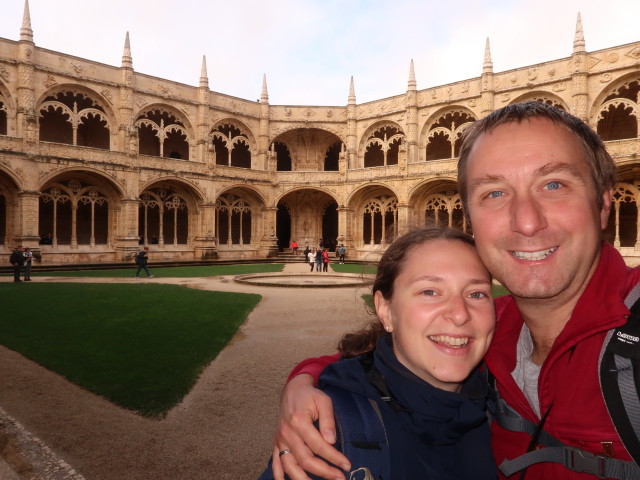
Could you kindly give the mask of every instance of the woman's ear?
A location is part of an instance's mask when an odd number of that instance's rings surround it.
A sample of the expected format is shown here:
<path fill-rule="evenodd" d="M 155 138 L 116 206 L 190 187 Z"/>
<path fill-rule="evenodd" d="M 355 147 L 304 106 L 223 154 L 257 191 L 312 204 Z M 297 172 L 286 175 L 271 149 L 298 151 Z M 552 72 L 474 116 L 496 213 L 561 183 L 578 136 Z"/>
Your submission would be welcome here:
<path fill-rule="evenodd" d="M 374 293 L 374 302 L 376 313 L 385 330 L 390 333 L 393 329 L 390 308 L 390 302 L 385 298 L 379 290 Z"/>

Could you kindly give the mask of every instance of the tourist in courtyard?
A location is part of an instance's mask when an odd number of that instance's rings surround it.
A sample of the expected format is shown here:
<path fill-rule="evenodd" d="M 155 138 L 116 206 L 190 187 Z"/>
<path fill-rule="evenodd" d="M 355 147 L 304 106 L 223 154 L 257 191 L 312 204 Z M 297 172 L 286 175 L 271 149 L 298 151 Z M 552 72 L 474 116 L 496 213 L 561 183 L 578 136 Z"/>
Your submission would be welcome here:
<path fill-rule="evenodd" d="M 346 248 L 344 245 L 342 243 L 338 249 L 339 261 L 340 264 L 345 264 Z"/>
<path fill-rule="evenodd" d="M 372 289 L 377 318 L 360 331 L 344 335 L 338 346 L 342 359 L 326 368 L 319 379 L 318 387 L 335 400 L 358 406 L 335 413 L 341 429 L 336 437 L 351 439 L 344 444 L 337 442 L 336 447 L 348 456 L 351 466 L 348 478 L 421 479 L 452 479 L 495 480 L 497 472 L 490 448 L 490 428 L 486 411 L 488 386 L 485 376 L 477 368 L 491 342 L 495 324 L 494 308 L 491 295 L 491 277 L 479 258 L 471 236 L 451 229 L 421 228 L 396 239 L 388 248 L 380 260 Z M 293 461 L 292 448 L 283 448 L 273 455 L 285 462 Z M 384 433 L 374 440 L 365 433 L 377 430 Z M 260 480 L 274 478 L 269 467 Z M 356 441 L 372 443 L 366 447 L 356 447 Z"/>
<path fill-rule="evenodd" d="M 328 272 L 328 268 L 330 260 L 328 248 L 324 248 L 322 253 L 323 263 L 323 272 Z"/>
<path fill-rule="evenodd" d="M 294 255 L 298 254 L 298 244 L 294 239 L 291 243 L 291 250 Z"/>
<path fill-rule="evenodd" d="M 33 254 L 31 251 L 30 247 L 25 247 L 23 252 L 24 258 L 24 265 L 25 269 L 24 274 L 24 280 L 27 281 L 31 281 L 31 272 L 32 266 Z"/>
<path fill-rule="evenodd" d="M 313 272 L 315 264 L 316 255 L 314 251 L 309 250 L 309 251 L 307 254 L 307 260 L 310 266 L 310 271 Z"/>
<path fill-rule="evenodd" d="M 308 255 L 311 250 L 310 249 L 308 245 L 307 244 L 303 253 L 304 257 L 303 261 L 306 262 L 308 259 Z"/>
<path fill-rule="evenodd" d="M 314 268 L 316 255 L 314 251 L 309 250 L 307 254 L 307 260 L 310 266 L 310 271 L 313 272 Z"/>
<path fill-rule="evenodd" d="M 624 429 L 616 430 L 600 386 L 599 357 L 613 330 L 625 326 L 630 311 L 624 300 L 640 281 L 640 268 L 629 269 L 618 251 L 602 240 L 611 209 L 616 168 L 601 139 L 586 123 L 564 111 L 541 102 L 533 101 L 506 106 L 469 125 L 463 135 L 458 166 L 458 185 L 464 210 L 472 227 L 479 255 L 495 278 L 512 293 L 496 299 L 498 318 L 494 341 L 484 360 L 493 377 L 504 409 L 499 409 L 492 424 L 492 450 L 503 474 L 515 478 L 579 480 L 586 478 L 638 478 L 640 470 L 633 460 L 622 439 Z M 295 373 L 308 373 L 291 379 L 281 397 L 284 405 L 279 431 L 275 438 L 274 470 L 279 480 L 283 469 L 295 480 L 307 478 L 302 469 L 326 479 L 344 478 L 344 473 L 320 460 L 314 453 L 335 465 L 348 464 L 348 459 L 329 445 L 335 441 L 335 424 L 327 396 L 313 389 L 313 377 L 337 355 L 306 361 Z M 638 401 L 635 385 L 622 385 L 631 390 L 634 403 Z M 286 450 L 292 454 L 278 456 L 277 451 Z M 317 419 L 321 434 L 311 423 Z"/>
<path fill-rule="evenodd" d="M 143 249 L 138 252 L 135 259 L 137 267 L 138 267 L 136 273 L 135 278 L 138 279 L 141 270 L 144 270 L 148 278 L 154 278 L 154 275 L 150 274 L 147 266 L 148 264 L 148 254 L 149 248 L 145 246 Z"/>
<path fill-rule="evenodd" d="M 322 247 L 318 247 L 315 254 L 316 268 L 316 272 L 321 272 L 322 270 L 323 258 L 323 254 L 322 256 L 323 251 Z"/>
<path fill-rule="evenodd" d="M 23 254 L 23 246 L 17 246 L 12 253 L 9 260 L 13 268 L 14 278 L 14 282 L 19 282 L 23 281 L 20 278 L 21 271 L 25 261 L 25 258 Z"/>

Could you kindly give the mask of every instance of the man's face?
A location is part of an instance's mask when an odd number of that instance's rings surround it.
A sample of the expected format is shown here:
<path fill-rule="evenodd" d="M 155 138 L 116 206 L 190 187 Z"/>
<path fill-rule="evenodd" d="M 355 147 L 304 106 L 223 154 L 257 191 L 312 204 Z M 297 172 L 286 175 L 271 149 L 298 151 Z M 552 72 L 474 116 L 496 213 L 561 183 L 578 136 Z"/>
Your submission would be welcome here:
<path fill-rule="evenodd" d="M 512 122 L 499 126 L 493 132 L 481 135 L 472 149 L 468 162 L 468 209 L 479 253 L 491 273 L 517 297 L 532 299 L 546 299 L 553 298 L 570 300 L 581 294 L 597 266 L 602 228 L 606 227 L 611 201 L 611 193 L 606 191 L 602 210 L 597 207 L 595 188 L 582 145 L 569 131 L 545 119 L 533 119 L 522 123 Z"/>

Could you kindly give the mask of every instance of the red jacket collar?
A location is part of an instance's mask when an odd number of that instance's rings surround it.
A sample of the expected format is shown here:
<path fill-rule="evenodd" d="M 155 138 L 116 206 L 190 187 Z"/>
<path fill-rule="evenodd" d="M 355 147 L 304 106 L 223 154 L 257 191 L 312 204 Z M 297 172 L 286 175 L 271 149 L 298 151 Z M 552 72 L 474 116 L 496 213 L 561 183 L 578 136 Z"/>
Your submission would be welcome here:
<path fill-rule="evenodd" d="M 556 355 L 570 348 L 584 338 L 597 332 L 606 331 L 623 323 L 628 312 L 623 303 L 626 294 L 640 279 L 640 268 L 633 271 L 628 268 L 619 252 L 609 244 L 603 243 L 599 262 L 595 272 L 577 304 L 569 321 L 554 344 L 547 361 Z M 523 324 L 523 320 L 514 300 L 510 295 L 496 299 L 497 324 L 492 344 L 486 357 L 486 362 L 492 371 L 496 369 L 512 372 L 516 363 L 516 346 Z"/>

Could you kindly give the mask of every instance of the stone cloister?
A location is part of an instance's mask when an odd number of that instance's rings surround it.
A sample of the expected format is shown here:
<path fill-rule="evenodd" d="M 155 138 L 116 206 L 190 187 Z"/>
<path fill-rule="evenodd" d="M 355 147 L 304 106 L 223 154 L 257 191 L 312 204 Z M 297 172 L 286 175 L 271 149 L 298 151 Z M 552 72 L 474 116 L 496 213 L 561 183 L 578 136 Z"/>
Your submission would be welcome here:
<path fill-rule="evenodd" d="M 8 253 L 18 243 L 33 248 L 43 264 L 126 262 L 141 244 L 150 245 L 154 260 L 246 259 L 272 257 L 295 240 L 302 246 L 345 244 L 352 258 L 375 258 L 396 235 L 415 225 L 446 224 L 467 229 L 455 181 L 460 135 L 470 123 L 507 104 L 531 99 L 556 105 L 586 120 L 604 139 L 619 168 L 614 209 L 606 235 L 632 265 L 640 262 L 640 248 L 638 204 L 640 200 L 640 42 L 587 53 L 579 16 L 572 51 L 568 57 L 495 74 L 488 40 L 479 77 L 419 90 L 411 61 L 406 93 L 362 104 L 357 104 L 353 78 L 349 86 L 346 106 L 293 106 L 269 104 L 266 77 L 257 103 L 210 90 L 204 57 L 197 88 L 135 72 L 127 34 L 120 68 L 44 49 L 35 45 L 27 3 L 18 41 L 0 38 L 0 252 Z"/>

